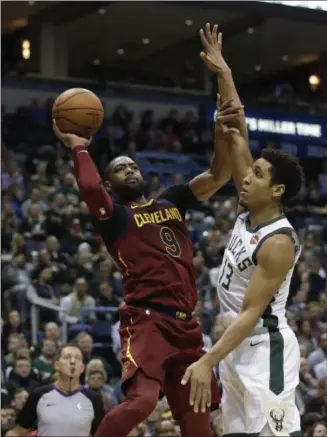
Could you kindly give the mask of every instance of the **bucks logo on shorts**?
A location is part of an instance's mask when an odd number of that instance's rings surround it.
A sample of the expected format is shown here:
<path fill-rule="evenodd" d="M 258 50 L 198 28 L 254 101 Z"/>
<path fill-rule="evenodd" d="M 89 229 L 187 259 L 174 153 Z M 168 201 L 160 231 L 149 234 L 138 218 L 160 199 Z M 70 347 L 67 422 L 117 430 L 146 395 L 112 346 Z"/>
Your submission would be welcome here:
<path fill-rule="evenodd" d="M 278 432 L 279 432 L 283 430 L 283 422 L 285 415 L 285 411 L 281 409 L 274 409 L 270 411 L 270 416 L 272 419 L 275 426 L 275 430 Z"/>

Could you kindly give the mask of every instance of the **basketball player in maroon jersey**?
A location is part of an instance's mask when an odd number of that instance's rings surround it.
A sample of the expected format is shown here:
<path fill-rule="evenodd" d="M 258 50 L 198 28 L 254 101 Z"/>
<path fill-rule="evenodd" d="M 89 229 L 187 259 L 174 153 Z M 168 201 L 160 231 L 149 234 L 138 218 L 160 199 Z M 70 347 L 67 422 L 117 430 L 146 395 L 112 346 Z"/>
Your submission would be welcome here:
<path fill-rule="evenodd" d="M 231 178 L 228 145 L 217 123 L 215 129 L 215 146 L 210 168 L 184 185 L 177 185 L 169 188 L 156 199 L 145 199 L 144 194 L 146 184 L 136 163 L 127 156 L 116 157 L 106 169 L 103 183 L 87 150 L 90 140 L 60 132 L 54 122 L 55 135 L 72 151 L 77 181 L 83 199 L 96 219 L 96 226 L 103 239 L 108 251 L 119 265 L 123 276 L 125 306 L 119 310 L 121 326 L 120 331 L 122 346 L 122 384 L 126 397 L 125 401 L 110 411 L 103 420 L 97 432 L 98 437 L 125 436 L 138 424 L 146 419 L 155 408 L 160 391 L 165 394 L 174 417 L 180 424 L 182 435 L 186 437 L 211 436 L 210 421 L 210 409 L 218 408 L 219 398 L 215 377 L 212 381 L 212 397 L 201 405 L 200 414 L 195 413 L 189 403 L 189 385 L 181 386 L 180 381 L 188 365 L 199 359 L 203 354 L 202 334 L 199 324 L 191 317 L 197 301 L 197 294 L 193 264 L 193 249 L 184 220 L 186 211 L 196 206 L 198 202 L 208 200 Z M 232 118 L 238 119 L 243 108 L 239 105 L 229 109 L 230 101 L 226 100 L 220 109 Z"/>

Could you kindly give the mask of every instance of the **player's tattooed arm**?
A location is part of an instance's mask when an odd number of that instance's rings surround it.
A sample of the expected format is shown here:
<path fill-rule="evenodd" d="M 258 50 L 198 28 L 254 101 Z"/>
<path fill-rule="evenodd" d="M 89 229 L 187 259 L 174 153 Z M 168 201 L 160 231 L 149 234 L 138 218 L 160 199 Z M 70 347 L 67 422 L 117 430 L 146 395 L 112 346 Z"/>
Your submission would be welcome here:
<path fill-rule="evenodd" d="M 200 29 L 200 39 L 204 50 L 200 54 L 201 59 L 205 62 L 209 70 L 217 74 L 218 87 L 222 103 L 229 101 L 233 101 L 237 106 L 241 106 L 241 102 L 233 79 L 232 72 L 225 60 L 222 54 L 222 33 L 218 33 L 218 26 L 216 23 L 211 30 L 210 23 L 207 23 L 204 30 Z M 239 130 L 242 137 L 246 140 L 248 139 L 248 134 L 245 116 L 244 117 L 244 112 L 239 117 L 232 120 L 231 126 Z"/>
<path fill-rule="evenodd" d="M 217 363 L 223 359 L 246 339 L 253 331 L 264 312 L 284 281 L 295 260 L 295 253 L 294 246 L 288 235 L 278 234 L 267 239 L 262 245 L 258 252 L 256 260 L 256 267 L 251 279 L 249 286 L 244 299 L 241 311 L 234 321 L 228 327 L 220 339 L 200 360 L 188 367 L 182 381 L 182 384 L 191 383 L 190 399 L 190 404 L 194 406 L 194 411 L 198 411 L 209 405 L 209 396 L 212 373 L 212 369 Z"/>

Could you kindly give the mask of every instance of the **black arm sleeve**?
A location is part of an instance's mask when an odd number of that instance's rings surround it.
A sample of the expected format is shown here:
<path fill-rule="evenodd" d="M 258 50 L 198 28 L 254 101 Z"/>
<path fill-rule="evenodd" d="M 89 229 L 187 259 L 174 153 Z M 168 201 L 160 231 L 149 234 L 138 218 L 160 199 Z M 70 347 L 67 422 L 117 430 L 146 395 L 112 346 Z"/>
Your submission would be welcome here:
<path fill-rule="evenodd" d="M 16 420 L 16 424 L 21 427 L 27 429 L 31 429 L 34 427 L 37 420 L 37 405 L 40 399 L 43 395 L 45 391 L 39 388 L 32 391 L 29 396 L 25 405 L 21 411 L 20 411 Z"/>
<path fill-rule="evenodd" d="M 178 210 L 179 210 L 183 217 L 185 217 L 186 211 L 189 209 L 193 209 L 197 207 L 200 203 L 191 190 L 188 183 L 181 185 L 177 185 L 170 187 L 161 194 L 158 199 L 164 199 L 174 204 Z"/>
<path fill-rule="evenodd" d="M 98 393 L 96 393 L 89 389 L 84 389 L 83 392 L 90 400 L 92 402 L 94 413 L 94 418 L 92 422 L 91 429 L 91 435 L 94 436 L 105 414 L 102 396 Z"/>
<path fill-rule="evenodd" d="M 114 243 L 116 239 L 123 237 L 123 236 L 127 230 L 128 224 L 128 212 L 127 208 L 121 205 L 114 203 L 112 216 L 106 220 L 97 220 L 93 215 L 92 218 L 93 224 L 96 231 L 100 234 L 104 241 L 107 247 L 111 247 Z"/>

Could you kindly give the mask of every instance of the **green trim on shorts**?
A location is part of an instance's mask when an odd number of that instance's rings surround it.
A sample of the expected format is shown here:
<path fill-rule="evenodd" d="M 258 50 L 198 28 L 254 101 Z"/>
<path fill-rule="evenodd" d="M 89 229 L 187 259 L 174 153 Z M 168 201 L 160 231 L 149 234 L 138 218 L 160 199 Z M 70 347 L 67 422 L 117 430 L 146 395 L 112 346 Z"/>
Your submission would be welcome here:
<path fill-rule="evenodd" d="M 284 340 L 282 335 L 278 329 L 269 329 L 270 343 L 270 375 L 269 388 L 274 394 L 278 395 L 284 391 Z"/>
<path fill-rule="evenodd" d="M 301 430 L 297 431 L 295 431 L 290 433 L 290 437 L 302 437 L 302 435 L 303 435 Z"/>
<path fill-rule="evenodd" d="M 278 395 L 284 391 L 284 341 L 283 337 L 278 328 L 278 317 L 272 314 L 272 309 L 271 304 L 275 299 L 274 297 L 271 302 L 267 307 L 262 317 L 263 321 L 263 326 L 269 329 L 268 330 L 270 341 L 270 375 L 269 388 L 274 394 Z"/>

